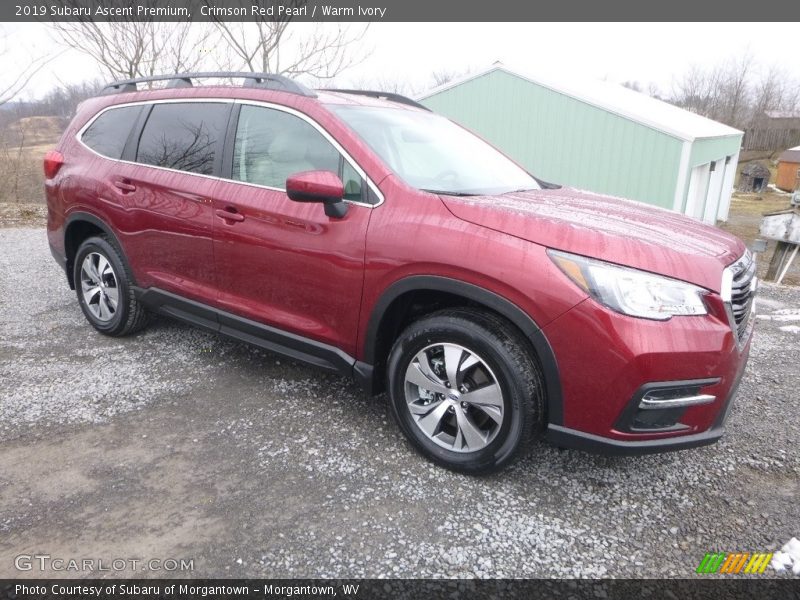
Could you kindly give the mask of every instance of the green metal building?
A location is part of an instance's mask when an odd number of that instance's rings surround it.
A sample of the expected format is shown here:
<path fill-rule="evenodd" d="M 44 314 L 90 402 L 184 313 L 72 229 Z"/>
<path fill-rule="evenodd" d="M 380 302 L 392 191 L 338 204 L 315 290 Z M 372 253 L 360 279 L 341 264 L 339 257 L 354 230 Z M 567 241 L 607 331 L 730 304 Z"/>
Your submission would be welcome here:
<path fill-rule="evenodd" d="M 743 132 L 618 85 L 599 81 L 584 81 L 524 75 L 497 64 L 489 69 L 434 89 L 419 98 L 420 103 L 474 131 L 504 151 L 541 179 L 596 192 L 620 196 L 679 211 L 708 223 L 727 219 Z"/>

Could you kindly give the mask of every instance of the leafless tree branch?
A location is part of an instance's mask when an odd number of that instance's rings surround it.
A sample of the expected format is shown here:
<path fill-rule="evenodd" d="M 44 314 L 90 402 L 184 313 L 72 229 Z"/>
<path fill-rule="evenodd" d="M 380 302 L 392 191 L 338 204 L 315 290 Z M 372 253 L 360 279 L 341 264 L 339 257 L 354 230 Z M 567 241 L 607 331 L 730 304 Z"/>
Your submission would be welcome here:
<path fill-rule="evenodd" d="M 300 23 L 293 20 L 273 21 L 263 19 L 245 23 L 236 23 L 216 19 L 214 23 L 231 54 L 235 68 L 255 72 L 266 72 L 298 77 L 304 76 L 318 80 L 331 80 L 343 71 L 359 63 L 365 58 L 365 54 L 355 47 L 362 41 L 369 25 L 357 28 L 349 26 L 312 23 Z M 304 0 L 292 0 L 289 4 L 299 6 L 305 4 Z"/>
<path fill-rule="evenodd" d="M 52 23 L 53 37 L 61 44 L 91 57 L 112 79 L 125 79 L 159 74 L 199 70 L 205 64 L 214 61 L 218 35 L 215 27 L 202 23 L 180 22 L 176 23 L 149 21 L 135 22 L 122 20 L 99 23 L 86 18 L 75 22 Z M 64 0 L 64 4 L 72 4 L 77 0 Z M 157 0 L 148 0 L 148 4 L 155 4 Z"/>
<path fill-rule="evenodd" d="M 43 55 L 30 58 L 20 66 L 15 67 L 8 58 L 9 49 L 5 46 L 0 49 L 0 62 L 5 65 L 4 75 L 10 79 L 0 86 L 0 106 L 8 102 L 18 95 L 38 72 L 49 62 L 53 59 L 53 56 Z M 5 39 L 5 35 L 1 36 Z"/>

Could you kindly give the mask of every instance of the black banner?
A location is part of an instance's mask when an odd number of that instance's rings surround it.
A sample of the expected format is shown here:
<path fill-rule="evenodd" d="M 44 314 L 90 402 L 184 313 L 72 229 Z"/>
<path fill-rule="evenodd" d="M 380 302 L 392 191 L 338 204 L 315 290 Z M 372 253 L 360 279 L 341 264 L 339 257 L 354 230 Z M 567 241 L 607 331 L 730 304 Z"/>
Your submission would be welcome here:
<path fill-rule="evenodd" d="M 379 22 L 466 22 L 627 21 L 768 21 L 776 14 L 761 4 L 756 11 L 753 5 L 742 0 L 672 0 L 668 2 L 643 2 L 639 0 L 574 0 L 567 2 L 533 2 L 521 0 L 493 0 L 489 2 L 469 0 L 342 0 L 3 0 L 0 4 L 0 22 L 60 21 L 252 21 Z M 800 2 L 788 2 L 778 8 L 782 22 L 800 20 Z"/>
<path fill-rule="evenodd" d="M 586 599 L 621 598 L 676 599 L 785 600 L 800 598 L 800 579 L 723 579 L 699 577 L 695 579 L 669 580 L 375 580 L 260 580 L 252 579 L 180 580 L 155 579 L 123 580 L 96 579 L 48 580 L 0 580 L 0 600 L 209 600 L 268 600 L 289 598 L 307 600 L 338 599 L 435 600 L 439 599 L 458 600 L 534 600 L 554 598 Z"/>

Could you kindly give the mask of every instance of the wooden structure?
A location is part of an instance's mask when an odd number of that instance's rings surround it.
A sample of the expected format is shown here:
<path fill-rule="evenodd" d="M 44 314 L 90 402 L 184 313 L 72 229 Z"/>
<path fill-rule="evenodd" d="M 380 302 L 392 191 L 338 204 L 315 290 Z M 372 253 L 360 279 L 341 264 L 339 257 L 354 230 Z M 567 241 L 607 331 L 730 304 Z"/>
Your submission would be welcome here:
<path fill-rule="evenodd" d="M 768 168 L 762 164 L 757 162 L 751 162 L 742 169 L 737 187 L 738 192 L 751 193 L 760 193 L 766 190 L 770 179 L 770 172 Z"/>
<path fill-rule="evenodd" d="M 785 191 L 791 192 L 800 189 L 800 146 L 788 149 L 778 157 L 778 163 L 776 181 L 776 187 Z"/>
<path fill-rule="evenodd" d="M 760 235 L 765 238 L 776 241 L 777 245 L 766 275 L 766 280 L 773 280 L 780 283 L 797 255 L 800 247 L 800 208 L 791 208 L 786 210 L 765 214 L 760 224 Z"/>
<path fill-rule="evenodd" d="M 754 120 L 746 130 L 743 143 L 743 150 L 748 151 L 766 150 L 773 151 L 800 144 L 800 113 L 776 111 L 766 111 Z"/>

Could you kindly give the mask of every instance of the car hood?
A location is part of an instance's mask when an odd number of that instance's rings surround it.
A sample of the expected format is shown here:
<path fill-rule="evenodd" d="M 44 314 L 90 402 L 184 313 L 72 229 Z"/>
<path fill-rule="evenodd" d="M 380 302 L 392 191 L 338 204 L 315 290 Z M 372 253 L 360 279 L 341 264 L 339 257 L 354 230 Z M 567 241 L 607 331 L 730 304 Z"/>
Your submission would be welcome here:
<path fill-rule="evenodd" d="M 517 192 L 494 196 L 440 196 L 448 209 L 457 217 L 465 221 L 515 236 L 546 247 L 591 257 L 684 280 L 718 292 L 720 288 L 722 270 L 745 252 L 745 246 L 741 240 L 721 230 L 672 211 L 625 199 L 568 188 L 558 188 Z"/>

